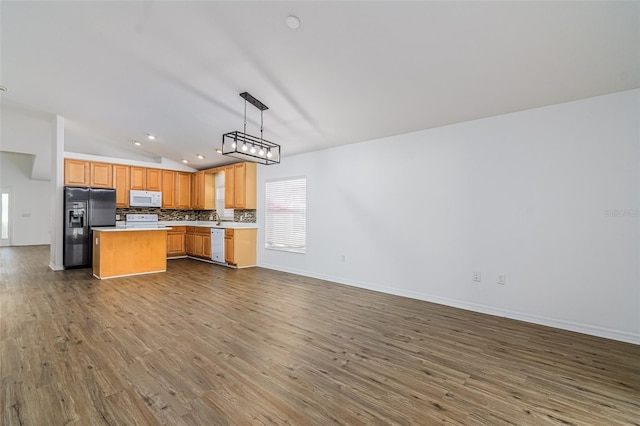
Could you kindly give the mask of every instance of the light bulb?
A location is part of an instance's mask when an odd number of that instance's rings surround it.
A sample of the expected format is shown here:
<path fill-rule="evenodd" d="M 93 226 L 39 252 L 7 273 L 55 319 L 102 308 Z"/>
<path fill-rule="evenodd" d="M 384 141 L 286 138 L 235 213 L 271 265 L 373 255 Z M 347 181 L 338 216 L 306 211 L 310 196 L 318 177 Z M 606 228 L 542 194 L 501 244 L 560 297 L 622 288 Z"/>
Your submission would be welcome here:
<path fill-rule="evenodd" d="M 264 156 L 265 152 L 264 154 L 264 149 L 262 148 L 261 147 L 258 153 L 260 156 Z"/>
<path fill-rule="evenodd" d="M 270 149 L 267 151 L 267 158 L 271 158 L 272 157 L 272 153 Z"/>
<path fill-rule="evenodd" d="M 252 145 L 251 150 L 250 148 L 250 153 L 253 154 L 255 154 L 256 150 L 255 146 Z"/>
<path fill-rule="evenodd" d="M 232 144 L 232 148 L 235 149 L 236 149 L 236 145 L 237 147 L 235 140 Z"/>
<path fill-rule="evenodd" d="M 243 144 L 241 149 L 246 152 L 248 149 L 247 145 L 245 144 Z"/>

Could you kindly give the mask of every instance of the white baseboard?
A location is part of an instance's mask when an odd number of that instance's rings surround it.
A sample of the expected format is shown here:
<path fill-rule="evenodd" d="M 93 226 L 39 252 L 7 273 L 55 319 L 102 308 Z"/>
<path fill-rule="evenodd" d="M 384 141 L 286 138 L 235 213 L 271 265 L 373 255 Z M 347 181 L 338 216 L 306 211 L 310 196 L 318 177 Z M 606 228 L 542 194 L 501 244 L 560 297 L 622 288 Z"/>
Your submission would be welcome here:
<path fill-rule="evenodd" d="M 266 264 L 258 264 L 259 267 L 325 280 L 356 287 L 425 301 L 485 314 L 508 318 L 569 331 L 640 345 L 640 335 L 628 332 L 609 329 L 589 324 L 580 323 L 540 316 L 478 304 L 435 296 L 411 291 L 376 285 L 356 280 L 348 280 L 340 277 L 323 274 L 311 273 L 306 271 Z"/>
<path fill-rule="evenodd" d="M 64 270 L 64 266 L 62 265 L 57 265 L 50 261 L 49 268 L 54 271 L 59 271 Z"/>

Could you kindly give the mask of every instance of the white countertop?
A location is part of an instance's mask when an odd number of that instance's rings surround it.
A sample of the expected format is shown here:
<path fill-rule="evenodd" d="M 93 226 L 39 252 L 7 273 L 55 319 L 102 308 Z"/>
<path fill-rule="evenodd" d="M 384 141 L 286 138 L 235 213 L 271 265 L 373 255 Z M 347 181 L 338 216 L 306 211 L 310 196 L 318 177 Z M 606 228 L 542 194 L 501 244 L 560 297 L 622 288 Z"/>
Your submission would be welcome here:
<path fill-rule="evenodd" d="M 222 221 L 219 226 L 216 222 L 208 221 L 159 221 L 158 225 L 167 227 L 176 226 L 192 226 L 213 228 L 234 229 L 258 229 L 257 223 L 238 222 Z M 116 223 L 116 228 L 123 230 L 131 229 L 133 230 L 142 228 L 132 228 L 126 227 L 123 220 Z M 144 229 L 169 229 L 167 228 L 143 228 Z M 93 228 L 97 230 L 101 228 Z"/>
<path fill-rule="evenodd" d="M 171 227 L 165 227 L 167 226 L 159 227 L 134 227 L 122 225 L 117 225 L 110 227 L 92 227 L 92 230 L 96 231 L 107 232 L 111 232 L 118 231 L 116 232 L 133 231 L 166 231 L 172 229 Z"/>

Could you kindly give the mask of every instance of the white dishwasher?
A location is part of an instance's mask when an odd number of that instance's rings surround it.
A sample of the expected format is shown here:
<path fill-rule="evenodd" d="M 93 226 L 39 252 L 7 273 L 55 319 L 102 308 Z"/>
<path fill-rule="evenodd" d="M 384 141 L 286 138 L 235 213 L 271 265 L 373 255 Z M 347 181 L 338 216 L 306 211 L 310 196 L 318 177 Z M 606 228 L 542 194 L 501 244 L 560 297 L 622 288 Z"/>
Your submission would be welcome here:
<path fill-rule="evenodd" d="M 216 262 L 225 263 L 225 240 L 225 230 L 222 228 L 211 228 L 211 252 L 212 260 Z"/>

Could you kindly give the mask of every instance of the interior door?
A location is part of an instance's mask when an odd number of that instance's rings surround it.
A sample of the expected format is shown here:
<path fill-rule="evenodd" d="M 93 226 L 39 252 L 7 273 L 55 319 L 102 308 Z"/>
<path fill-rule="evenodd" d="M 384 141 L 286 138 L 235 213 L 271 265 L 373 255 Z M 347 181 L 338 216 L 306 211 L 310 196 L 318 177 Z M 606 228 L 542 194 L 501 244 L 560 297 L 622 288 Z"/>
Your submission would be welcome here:
<path fill-rule="evenodd" d="M 10 218 L 11 199 L 11 189 L 4 187 L 0 189 L 0 246 L 11 246 L 11 241 L 10 237 L 11 235 L 11 222 Z"/>

